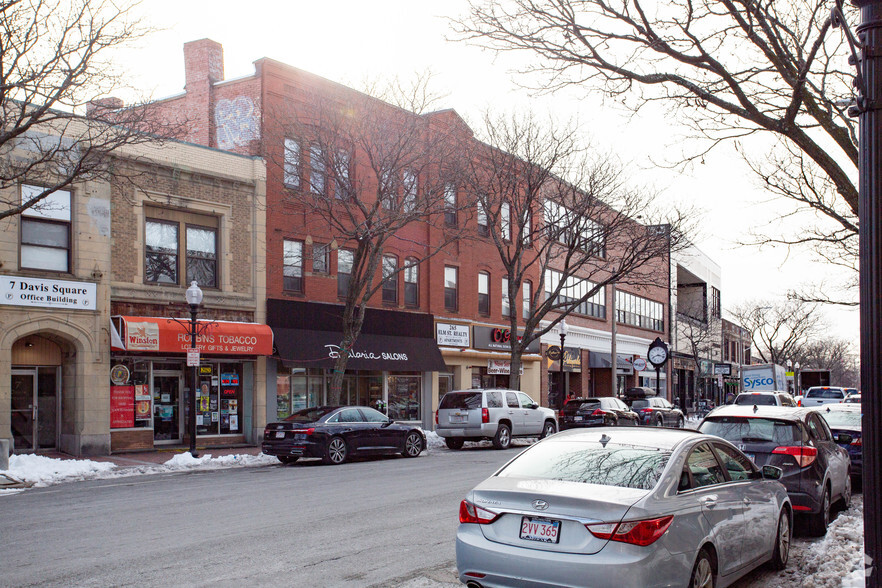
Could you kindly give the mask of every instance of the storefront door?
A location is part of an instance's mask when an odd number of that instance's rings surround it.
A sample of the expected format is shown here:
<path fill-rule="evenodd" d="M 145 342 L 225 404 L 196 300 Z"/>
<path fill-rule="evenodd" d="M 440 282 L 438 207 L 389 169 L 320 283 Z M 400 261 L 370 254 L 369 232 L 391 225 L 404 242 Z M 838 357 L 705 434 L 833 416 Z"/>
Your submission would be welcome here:
<path fill-rule="evenodd" d="M 152 392 L 154 411 L 153 419 L 154 429 L 154 442 L 159 443 L 177 443 L 182 440 L 183 418 L 181 407 L 182 393 L 182 376 L 181 372 L 153 370 Z"/>
<path fill-rule="evenodd" d="M 39 368 L 13 369 L 11 376 L 11 426 L 16 453 L 32 452 L 38 450 L 53 449 L 57 447 L 58 383 L 58 367 L 41 367 Z"/>

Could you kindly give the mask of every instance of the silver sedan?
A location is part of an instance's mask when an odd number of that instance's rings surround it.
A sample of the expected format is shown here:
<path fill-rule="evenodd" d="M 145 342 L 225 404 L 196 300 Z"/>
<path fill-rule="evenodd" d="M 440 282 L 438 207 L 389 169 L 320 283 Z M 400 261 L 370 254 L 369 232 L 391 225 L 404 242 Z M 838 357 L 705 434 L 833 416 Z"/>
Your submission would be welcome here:
<path fill-rule="evenodd" d="M 507 586 L 638 587 L 661 586 L 726 586 L 766 562 L 781 570 L 787 565 L 791 538 L 792 511 L 786 490 L 777 480 L 782 470 L 771 465 L 759 470 L 743 453 L 723 439 L 686 430 L 601 428 L 561 432 L 531 446 L 473 489 L 461 503 L 456 549 L 459 580 L 473 588 Z"/>

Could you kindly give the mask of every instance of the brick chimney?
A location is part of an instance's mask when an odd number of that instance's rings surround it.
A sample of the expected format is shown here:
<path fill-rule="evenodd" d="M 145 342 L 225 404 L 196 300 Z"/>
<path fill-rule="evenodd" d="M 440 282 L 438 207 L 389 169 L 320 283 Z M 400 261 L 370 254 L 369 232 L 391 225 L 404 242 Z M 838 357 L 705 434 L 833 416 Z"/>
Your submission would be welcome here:
<path fill-rule="evenodd" d="M 224 80 L 223 46 L 208 38 L 184 43 L 186 111 L 189 128 L 187 140 L 207 146 L 214 146 L 214 130 L 213 118 L 214 101 L 212 84 Z"/>
<path fill-rule="evenodd" d="M 121 109 L 124 107 L 124 103 L 122 99 L 114 97 L 107 97 L 88 101 L 87 106 L 86 117 L 92 117 L 98 115 L 106 115 L 109 111 L 113 111 Z"/>

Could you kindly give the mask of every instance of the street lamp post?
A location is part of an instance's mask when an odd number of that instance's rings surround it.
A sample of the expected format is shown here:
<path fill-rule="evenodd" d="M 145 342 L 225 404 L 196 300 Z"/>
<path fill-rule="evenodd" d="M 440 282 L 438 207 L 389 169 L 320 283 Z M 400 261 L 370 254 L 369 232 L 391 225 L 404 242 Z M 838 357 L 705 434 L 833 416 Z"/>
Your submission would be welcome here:
<path fill-rule="evenodd" d="M 567 326 L 565 319 L 562 319 L 559 326 L 560 330 L 560 345 L 561 353 L 559 367 L 560 391 L 557 410 L 559 410 L 563 405 L 566 400 L 566 392 L 564 382 L 564 362 L 565 358 L 564 345 L 568 327 Z"/>
<path fill-rule="evenodd" d="M 794 389 L 795 391 L 795 377 L 792 377 L 793 389 L 790 389 L 790 384 L 791 380 L 788 378 L 788 393 L 795 394 Z M 786 363 L 787 371 L 788 372 L 792 373 L 793 369 L 793 364 L 791 360 L 787 359 Z"/>
<path fill-rule="evenodd" d="M 203 299 L 203 292 L 198 286 L 197 282 L 193 281 L 187 290 L 185 296 L 190 308 L 190 327 L 191 349 L 196 349 L 196 345 L 198 330 L 197 316 Z M 198 366 L 194 364 L 192 368 L 192 375 L 191 388 L 189 398 L 189 419 L 190 452 L 193 458 L 198 457 L 196 450 L 196 397 L 198 382 Z"/>
<path fill-rule="evenodd" d="M 799 380 L 800 363 L 797 361 L 794 365 L 795 372 L 794 377 L 795 394 L 800 396 L 801 390 Z"/>

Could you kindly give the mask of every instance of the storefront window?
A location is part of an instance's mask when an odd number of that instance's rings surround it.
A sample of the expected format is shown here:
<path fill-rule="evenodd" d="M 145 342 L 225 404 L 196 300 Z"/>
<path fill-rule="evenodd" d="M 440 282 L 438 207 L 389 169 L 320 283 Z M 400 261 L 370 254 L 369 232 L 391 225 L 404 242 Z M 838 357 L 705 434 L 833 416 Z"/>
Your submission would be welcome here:
<path fill-rule="evenodd" d="M 243 402 L 242 383 L 242 363 L 204 363 L 198 367 L 198 382 L 196 403 L 197 407 L 196 419 L 197 435 L 213 435 L 242 434 Z"/>
<path fill-rule="evenodd" d="M 421 375 L 389 375 L 388 380 L 388 417 L 397 420 L 410 420 L 414 421 L 420 419 Z"/>
<path fill-rule="evenodd" d="M 110 397 L 111 407 L 111 428 L 150 428 L 152 424 L 152 413 L 150 392 L 148 382 L 148 365 L 142 362 L 135 363 L 130 360 L 123 360 L 115 362 L 111 369 Z"/>
<path fill-rule="evenodd" d="M 276 393 L 277 419 L 281 420 L 291 415 L 291 394 L 292 378 L 287 375 L 277 375 Z"/>

